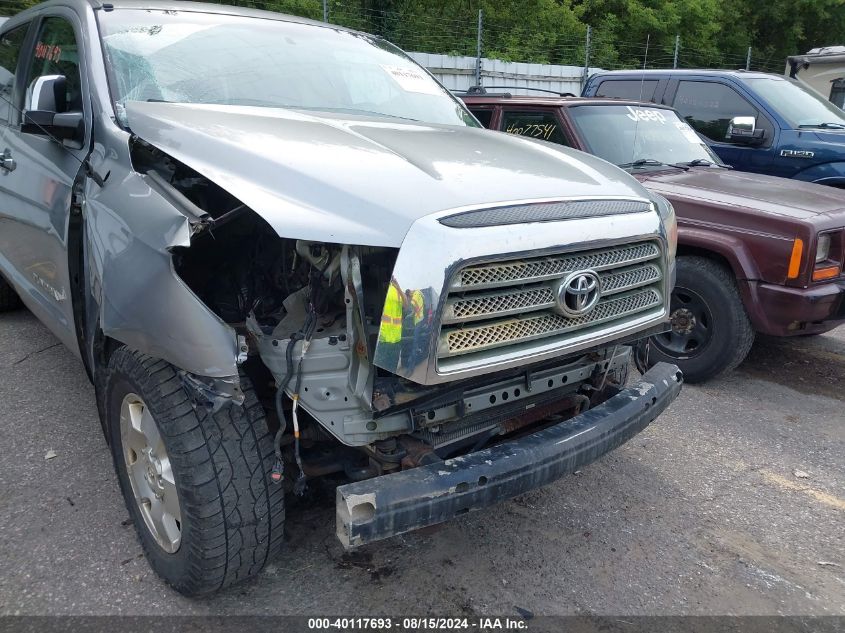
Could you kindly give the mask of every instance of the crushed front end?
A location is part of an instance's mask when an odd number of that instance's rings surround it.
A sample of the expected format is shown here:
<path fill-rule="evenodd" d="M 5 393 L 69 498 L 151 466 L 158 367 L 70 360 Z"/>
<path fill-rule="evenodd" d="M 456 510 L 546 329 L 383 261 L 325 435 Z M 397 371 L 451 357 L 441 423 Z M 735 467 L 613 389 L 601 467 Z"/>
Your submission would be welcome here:
<path fill-rule="evenodd" d="M 509 205 L 488 209 L 465 209 L 427 216 L 415 222 L 399 250 L 295 241 L 280 267 L 299 271 L 283 302 L 271 313 L 250 311 L 244 320 L 249 347 L 271 374 L 280 432 L 276 435 L 280 477 L 300 493 L 310 478 L 339 475 L 352 483 L 338 487 L 338 535 L 345 545 L 354 546 L 433 523 L 543 485 L 615 448 L 653 420 L 678 394 L 682 379 L 674 365 L 657 367 L 633 387 L 625 389 L 633 342 L 664 330 L 673 274 L 674 237 L 664 215 L 650 200 L 617 199 Z"/>
<path fill-rule="evenodd" d="M 525 436 L 464 455 L 375 479 L 344 485 L 337 489 L 337 536 L 345 547 L 354 547 L 445 521 L 473 510 L 478 510 L 543 486 L 592 462 L 627 441 L 662 413 L 681 391 L 682 375 L 675 365 L 661 363 L 646 373 L 641 380 L 594 408 Z"/>

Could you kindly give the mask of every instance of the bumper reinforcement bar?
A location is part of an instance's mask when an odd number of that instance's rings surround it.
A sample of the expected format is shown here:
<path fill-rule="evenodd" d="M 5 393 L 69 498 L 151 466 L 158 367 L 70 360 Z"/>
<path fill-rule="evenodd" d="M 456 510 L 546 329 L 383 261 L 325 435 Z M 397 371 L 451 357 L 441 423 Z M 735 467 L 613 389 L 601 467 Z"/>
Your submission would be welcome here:
<path fill-rule="evenodd" d="M 561 423 L 521 438 L 449 460 L 338 487 L 336 495 L 337 536 L 345 547 L 355 547 L 448 520 L 455 516 L 486 507 L 543 486 L 592 462 L 625 442 L 643 429 L 661 413 L 679 395 L 683 378 L 677 366 L 660 362 L 635 383 L 597 407 Z"/>

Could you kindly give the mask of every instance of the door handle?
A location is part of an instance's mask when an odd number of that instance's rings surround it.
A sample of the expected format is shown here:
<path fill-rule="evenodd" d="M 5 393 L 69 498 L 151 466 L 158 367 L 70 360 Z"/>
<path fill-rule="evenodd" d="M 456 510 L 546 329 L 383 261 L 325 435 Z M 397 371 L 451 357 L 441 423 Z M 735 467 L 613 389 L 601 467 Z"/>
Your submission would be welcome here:
<path fill-rule="evenodd" d="M 11 156 L 10 150 L 7 147 L 1 155 L 0 153 L 0 168 L 8 173 L 14 171 L 16 168 L 16 162 Z"/>

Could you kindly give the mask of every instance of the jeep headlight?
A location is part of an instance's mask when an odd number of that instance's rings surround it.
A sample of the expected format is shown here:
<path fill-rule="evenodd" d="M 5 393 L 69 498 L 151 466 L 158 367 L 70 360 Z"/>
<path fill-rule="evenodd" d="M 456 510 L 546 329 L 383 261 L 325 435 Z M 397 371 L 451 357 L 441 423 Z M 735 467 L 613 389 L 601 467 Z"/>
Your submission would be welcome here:
<path fill-rule="evenodd" d="M 829 259 L 831 243 L 831 234 L 820 234 L 818 237 L 815 259 L 815 263 L 819 263 Z"/>

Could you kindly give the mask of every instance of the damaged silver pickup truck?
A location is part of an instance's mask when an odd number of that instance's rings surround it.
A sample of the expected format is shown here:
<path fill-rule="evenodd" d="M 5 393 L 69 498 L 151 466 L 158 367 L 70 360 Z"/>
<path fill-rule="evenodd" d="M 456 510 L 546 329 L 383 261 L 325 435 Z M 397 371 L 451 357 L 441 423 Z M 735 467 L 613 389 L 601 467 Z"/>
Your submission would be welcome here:
<path fill-rule="evenodd" d="M 680 391 L 682 377 L 675 366 L 660 364 L 626 388 L 632 343 L 665 330 L 676 243 L 674 210 L 623 172 L 598 159 L 554 145 L 488 132 L 431 76 L 388 42 L 362 33 L 265 12 L 183 2 L 54 0 L 14 16 L 0 30 L 0 65 L 3 69 L 0 184 L 0 308 L 10 309 L 19 299 L 80 357 L 95 387 L 98 408 L 126 503 L 152 568 L 184 594 L 208 593 L 255 574 L 282 548 L 285 494 L 301 494 L 317 480 L 337 482 L 337 537 L 350 548 L 450 519 L 549 483 L 619 446 L 658 416 Z"/>

